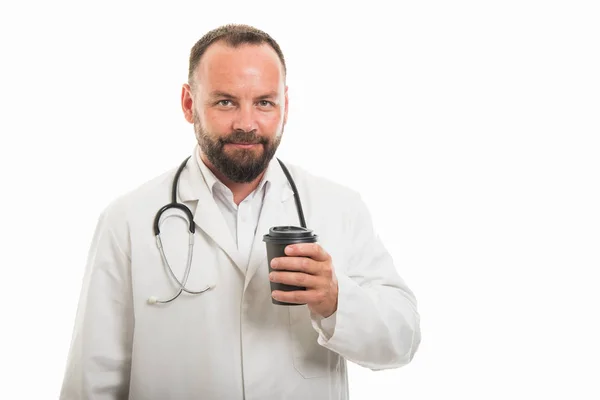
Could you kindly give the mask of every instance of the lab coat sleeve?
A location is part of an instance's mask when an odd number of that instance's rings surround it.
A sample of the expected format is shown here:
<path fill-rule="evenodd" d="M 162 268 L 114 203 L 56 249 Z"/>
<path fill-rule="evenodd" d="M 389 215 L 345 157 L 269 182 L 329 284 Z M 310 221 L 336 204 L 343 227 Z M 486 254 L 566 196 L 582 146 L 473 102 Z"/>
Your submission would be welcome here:
<path fill-rule="evenodd" d="M 130 274 L 130 260 L 125 249 L 128 241 L 123 236 L 123 229 L 114 229 L 116 218 L 105 211 L 99 219 L 88 255 L 66 367 L 63 383 L 60 395 L 60 400 L 109 400 L 126 399 L 128 395 L 133 323 L 131 283 Z M 114 231 L 120 231 L 118 236 Z"/>
<path fill-rule="evenodd" d="M 353 209 L 348 217 L 348 233 L 346 265 L 337 265 L 335 259 L 332 260 L 338 283 L 338 306 L 335 313 L 324 319 L 311 313 L 313 328 L 319 333 L 318 340 L 319 344 L 339 354 L 350 361 L 373 370 L 396 368 L 408 364 L 413 358 L 421 342 L 420 321 L 415 296 L 397 272 L 393 259 L 375 231 L 370 213 L 361 198 L 356 195 Z"/>

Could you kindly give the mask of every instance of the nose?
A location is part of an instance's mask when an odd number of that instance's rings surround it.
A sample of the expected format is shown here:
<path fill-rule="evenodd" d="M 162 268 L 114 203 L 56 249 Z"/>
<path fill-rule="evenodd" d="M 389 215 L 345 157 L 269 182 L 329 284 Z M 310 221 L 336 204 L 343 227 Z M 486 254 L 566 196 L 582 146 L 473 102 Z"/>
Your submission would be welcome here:
<path fill-rule="evenodd" d="M 257 124 L 254 112 L 255 111 L 252 105 L 243 105 L 237 109 L 233 123 L 232 128 L 235 130 L 248 132 L 257 130 Z"/>

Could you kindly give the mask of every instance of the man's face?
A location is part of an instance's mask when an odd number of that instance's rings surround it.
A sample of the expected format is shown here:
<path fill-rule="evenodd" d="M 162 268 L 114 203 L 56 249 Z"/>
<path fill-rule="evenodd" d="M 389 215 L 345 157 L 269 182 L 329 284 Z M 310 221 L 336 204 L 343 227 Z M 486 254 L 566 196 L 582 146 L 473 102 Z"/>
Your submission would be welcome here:
<path fill-rule="evenodd" d="M 229 179 L 235 182 L 250 182 L 257 178 L 265 169 L 274 155 L 279 145 L 287 117 L 287 89 L 284 82 L 283 67 L 275 51 L 268 45 L 243 45 L 234 49 L 222 43 L 215 43 L 209 47 L 203 56 L 195 74 L 194 87 L 188 101 L 191 113 L 191 118 L 200 148 L 210 163 Z M 186 108 L 184 92 L 184 112 Z"/>

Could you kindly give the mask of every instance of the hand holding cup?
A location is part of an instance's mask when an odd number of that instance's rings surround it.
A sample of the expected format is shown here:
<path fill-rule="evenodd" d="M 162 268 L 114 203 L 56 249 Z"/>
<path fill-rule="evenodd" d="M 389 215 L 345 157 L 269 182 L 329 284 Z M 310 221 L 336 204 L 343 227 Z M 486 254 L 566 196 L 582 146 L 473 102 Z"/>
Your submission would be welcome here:
<path fill-rule="evenodd" d="M 295 290 L 291 291 L 273 290 L 272 295 L 275 300 L 295 304 L 307 304 L 310 310 L 325 318 L 337 311 L 338 286 L 330 255 L 317 243 L 299 243 L 285 246 L 285 257 L 277 257 L 272 259 L 271 264 L 272 271 L 268 277 L 273 282 L 294 286 L 303 287 L 305 290 Z"/>

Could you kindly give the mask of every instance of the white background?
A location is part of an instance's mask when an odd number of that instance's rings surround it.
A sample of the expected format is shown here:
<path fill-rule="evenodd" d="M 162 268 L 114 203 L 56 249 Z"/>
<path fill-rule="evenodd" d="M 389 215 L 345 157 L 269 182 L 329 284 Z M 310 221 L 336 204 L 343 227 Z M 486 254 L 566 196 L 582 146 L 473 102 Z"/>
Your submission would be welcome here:
<path fill-rule="evenodd" d="M 413 362 L 404 368 L 377 373 L 350 365 L 351 399 L 600 399 L 599 340 L 600 134 L 600 14 L 592 1 L 424 1 L 399 3 L 369 1 L 353 6 L 325 2 L 230 2 L 34 1 L 3 3 L 0 9 L 0 106 L 2 209 L 2 325 L 1 329 L 2 399 L 45 399 L 58 398 L 88 248 L 98 215 L 111 199 L 178 164 L 194 145 L 193 128 L 184 121 L 179 102 L 181 84 L 186 80 L 189 49 L 207 30 L 228 22 L 250 23 L 272 34 L 283 48 L 289 67 L 290 116 L 278 157 L 360 190 L 370 207 L 379 233 L 397 262 L 398 270 L 418 297 L 424 340 Z"/>

